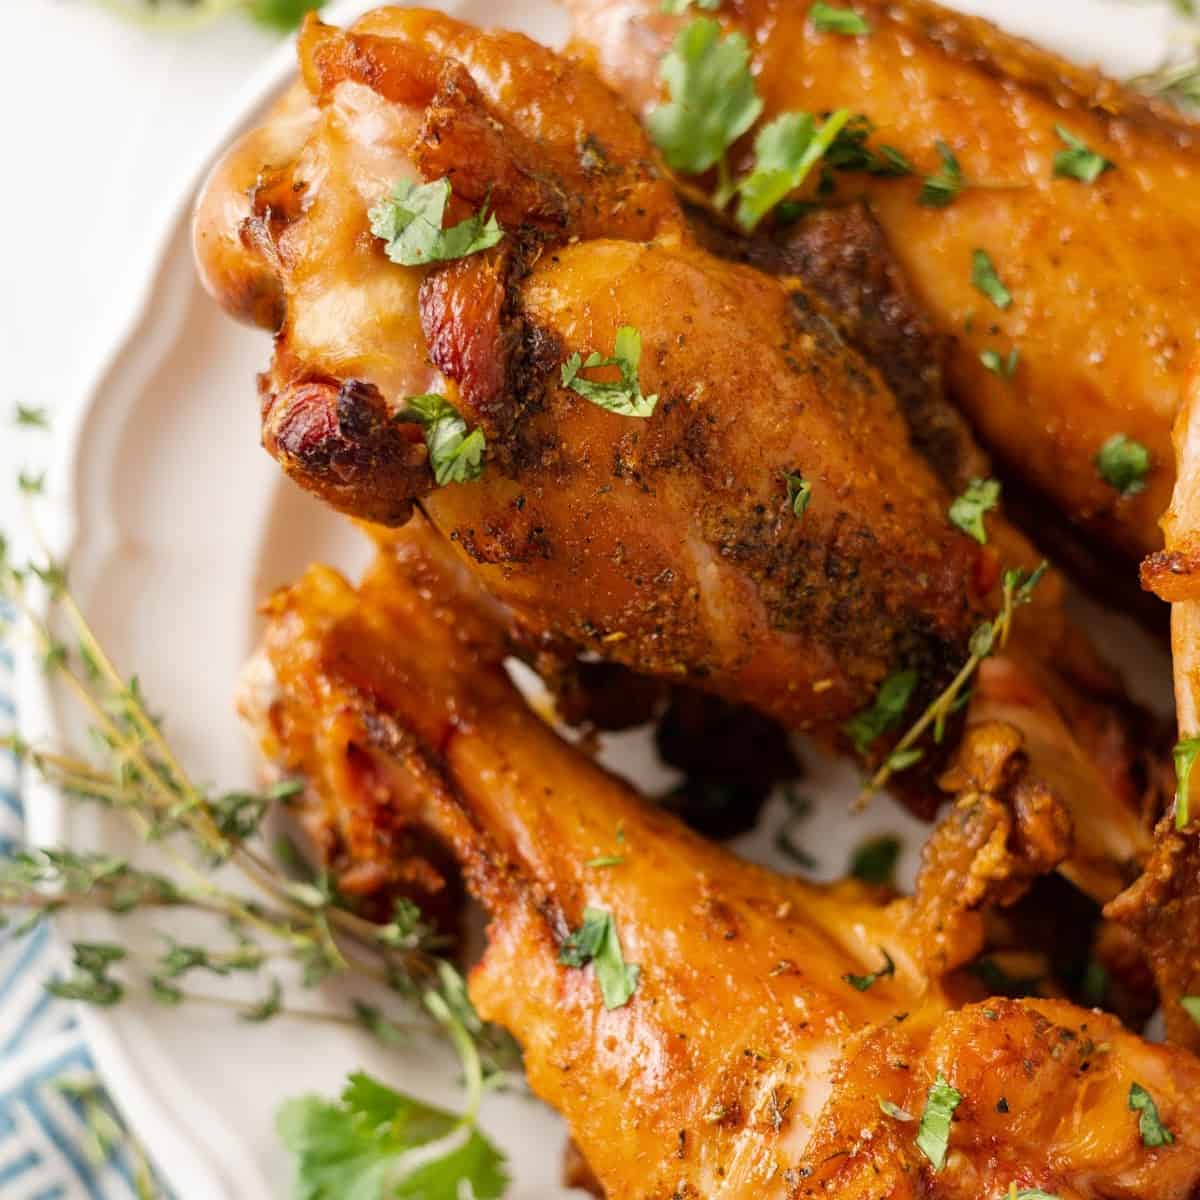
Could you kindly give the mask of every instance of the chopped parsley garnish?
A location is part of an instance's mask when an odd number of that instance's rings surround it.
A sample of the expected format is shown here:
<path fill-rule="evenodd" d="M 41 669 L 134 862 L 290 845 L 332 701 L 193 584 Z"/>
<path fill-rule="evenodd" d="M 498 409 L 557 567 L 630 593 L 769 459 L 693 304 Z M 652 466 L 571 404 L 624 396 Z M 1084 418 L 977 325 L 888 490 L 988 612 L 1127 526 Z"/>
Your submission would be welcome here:
<path fill-rule="evenodd" d="M 465 421 L 445 398 L 435 393 L 408 397 L 401 417 L 422 425 L 436 483 L 440 486 L 473 481 L 482 474 L 485 440 L 483 432 L 478 429 L 469 432 Z"/>
<path fill-rule="evenodd" d="M 576 351 L 561 365 L 561 383 L 597 406 L 618 414 L 646 419 L 655 411 L 658 395 L 642 395 L 639 380 L 639 369 L 641 353 L 641 335 L 635 327 L 626 325 L 619 327 L 616 333 L 613 356 L 606 358 L 594 351 L 585 359 Z M 579 377 L 579 370 L 614 366 L 619 369 L 620 382 L 595 382 Z"/>
<path fill-rule="evenodd" d="M 797 472 L 788 472 L 784 477 L 786 482 L 788 503 L 792 510 L 794 517 L 802 517 L 808 506 L 813 492 L 812 484 Z"/>
<path fill-rule="evenodd" d="M 764 107 L 749 67 L 749 48 L 746 38 L 737 32 L 722 37 L 719 22 L 709 18 L 697 18 L 678 32 L 671 50 L 663 60 L 659 71 L 668 88 L 670 100 L 649 113 L 647 121 L 649 132 L 673 169 L 699 175 L 721 161 L 728 147 L 752 126 Z"/>
<path fill-rule="evenodd" d="M 845 724 L 844 729 L 859 754 L 864 754 L 879 737 L 899 723 L 919 680 L 918 671 L 910 669 L 894 673 L 884 681 L 871 707 L 860 711 Z"/>
<path fill-rule="evenodd" d="M 916 1144 L 932 1165 L 935 1171 L 940 1171 L 945 1164 L 953 1116 L 962 1099 L 961 1093 L 951 1086 L 939 1072 L 934 1083 L 929 1088 L 924 1111 L 921 1118 Z"/>
<path fill-rule="evenodd" d="M 626 860 L 624 855 L 614 854 L 610 855 L 598 856 L 585 862 L 586 867 L 594 869 L 616 867 L 624 864 Z"/>
<path fill-rule="evenodd" d="M 369 211 L 370 227 L 373 234 L 385 242 L 388 259 L 400 265 L 416 266 L 462 258 L 494 246 L 503 238 L 503 232 L 495 217 L 484 210 L 447 229 L 442 228 L 444 211 L 451 194 L 451 185 L 447 177 L 420 185 L 400 180 L 393 187 L 392 194 Z"/>
<path fill-rule="evenodd" d="M 1060 124 L 1056 124 L 1055 131 L 1067 148 L 1056 152 L 1053 161 L 1053 171 L 1055 176 L 1070 178 L 1086 183 L 1092 183 L 1106 171 L 1115 167 L 1112 162 L 1090 148 L 1081 140 Z"/>
<path fill-rule="evenodd" d="M 1149 1148 L 1156 1148 L 1175 1143 L 1174 1134 L 1164 1126 L 1160 1118 L 1156 1104 L 1146 1089 L 1136 1082 L 1131 1085 L 1128 1101 L 1129 1109 L 1140 1113 L 1138 1124 L 1139 1131 L 1143 1145 Z"/>
<path fill-rule="evenodd" d="M 784 113 L 762 127 L 755 139 L 755 165 L 753 171 L 738 184 L 739 200 L 736 220 L 749 233 L 777 205 L 802 185 L 813 168 L 827 152 L 852 117 L 848 109 L 833 112 L 819 127 L 812 114 L 801 112 Z"/>
<path fill-rule="evenodd" d="M 714 11 L 719 8 L 720 0 L 661 0 L 660 7 L 660 12 L 670 15 L 681 15 L 686 12 L 693 3 L 697 8 L 707 11 Z"/>
<path fill-rule="evenodd" d="M 915 1117 L 902 1108 L 886 1098 L 880 1097 L 878 1101 L 881 1111 L 886 1115 L 896 1120 L 907 1123 L 915 1120 Z"/>
<path fill-rule="evenodd" d="M 918 197 L 918 203 L 928 207 L 946 207 L 954 201 L 965 186 L 961 167 L 953 151 L 944 141 L 938 140 L 935 145 L 942 164 L 937 172 L 926 177 Z"/>
<path fill-rule="evenodd" d="M 1109 438 L 1100 449 L 1096 456 L 1095 462 L 1101 478 L 1123 496 L 1134 496 L 1145 488 L 1145 478 L 1150 469 L 1151 459 L 1148 449 L 1141 443 L 1121 432 Z"/>
<path fill-rule="evenodd" d="M 853 852 L 849 869 L 852 876 L 866 883 L 876 885 L 891 885 L 894 881 L 895 871 L 902 847 L 900 839 L 893 835 L 884 835 L 864 841 Z"/>
<path fill-rule="evenodd" d="M 884 965 L 880 970 L 863 975 L 848 973 L 842 976 L 843 980 L 860 992 L 867 992 L 879 979 L 895 976 L 895 965 L 893 960 L 886 950 L 879 948 L 884 960 Z"/>
<path fill-rule="evenodd" d="M 851 172 L 859 171 L 878 176 L 902 177 L 915 173 L 913 165 L 899 149 L 883 143 L 876 150 L 868 145 L 869 138 L 876 131 L 873 122 L 863 114 L 857 114 L 840 130 L 824 157 L 824 165 L 837 170 Z"/>
<path fill-rule="evenodd" d="M 1006 310 L 1012 305 L 1012 296 L 999 277 L 990 256 L 983 249 L 974 249 L 972 256 L 972 284 L 999 309 Z"/>
<path fill-rule="evenodd" d="M 1178 830 L 1186 828 L 1190 821 L 1190 780 L 1197 758 L 1200 754 L 1200 735 L 1179 740 L 1173 750 L 1174 763 L 1177 780 L 1176 794 L 1175 823 Z"/>
<path fill-rule="evenodd" d="M 1180 1005 L 1194 1022 L 1200 1025 L 1200 996 L 1182 996 L 1179 1001 Z"/>
<path fill-rule="evenodd" d="M 992 479 L 972 479 L 963 493 L 952 502 L 948 512 L 949 519 L 956 527 L 981 544 L 986 544 L 988 539 L 984 519 L 986 513 L 995 509 L 999 503 L 1001 488 L 999 481 Z"/>
<path fill-rule="evenodd" d="M 813 29 L 819 32 L 829 32 L 846 35 L 859 36 L 868 35 L 872 32 L 869 22 L 860 14 L 850 9 L 841 8 L 825 3 L 814 3 L 810 11 L 810 21 Z"/>
<path fill-rule="evenodd" d="M 980 360 L 984 367 L 1001 377 L 1010 379 L 1015 375 L 1019 365 L 1020 357 L 1020 352 L 1018 348 L 1012 348 L 1006 356 L 1001 356 L 996 350 L 986 349 L 980 353 Z"/>
<path fill-rule="evenodd" d="M 505 1193 L 509 1182 L 504 1155 L 470 1121 L 391 1089 L 364 1074 L 356 1073 L 350 1078 L 337 1103 L 311 1095 L 282 1105 L 276 1117 L 277 1134 L 295 1158 L 294 1194 L 309 1200 L 371 1200 L 378 1197 L 460 1197 L 466 1189 L 475 1200 L 496 1200 Z M 439 1150 L 435 1156 L 423 1153 L 414 1164 L 412 1152 Z"/>
<path fill-rule="evenodd" d="M 611 913 L 600 909 L 589 907 L 585 910 L 582 925 L 564 941 L 560 949 L 559 962 L 566 966 L 580 968 L 592 963 L 606 1009 L 617 1009 L 628 1003 L 637 988 L 640 967 L 625 962 L 615 922 Z"/>

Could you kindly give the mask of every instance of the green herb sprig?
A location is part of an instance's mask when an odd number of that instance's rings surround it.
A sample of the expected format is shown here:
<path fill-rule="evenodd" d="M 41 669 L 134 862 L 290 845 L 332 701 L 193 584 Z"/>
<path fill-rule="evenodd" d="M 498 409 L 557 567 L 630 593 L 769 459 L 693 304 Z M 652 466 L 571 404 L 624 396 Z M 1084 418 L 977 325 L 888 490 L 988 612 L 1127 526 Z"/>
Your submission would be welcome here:
<path fill-rule="evenodd" d="M 970 640 L 968 659 L 949 685 L 924 711 L 865 785 L 856 802 L 860 808 L 888 782 L 893 774 L 918 760 L 910 756 L 926 731 L 932 729 L 935 743 L 942 742 L 946 722 L 965 699 L 965 690 L 982 662 L 1007 644 L 1015 611 L 1031 602 L 1035 590 L 1048 568 L 1048 563 L 1044 561 L 1030 572 L 1016 567 L 1006 570 L 1002 578 L 1002 600 L 1000 612 L 994 619 L 977 627 Z"/>

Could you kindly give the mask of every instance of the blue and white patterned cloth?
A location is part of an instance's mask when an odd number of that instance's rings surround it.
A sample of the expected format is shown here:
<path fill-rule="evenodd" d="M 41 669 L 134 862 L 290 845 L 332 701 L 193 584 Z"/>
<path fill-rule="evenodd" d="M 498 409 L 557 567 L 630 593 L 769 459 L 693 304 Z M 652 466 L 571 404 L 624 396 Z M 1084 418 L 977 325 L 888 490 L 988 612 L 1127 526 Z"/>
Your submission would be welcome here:
<path fill-rule="evenodd" d="M 61 1082 L 88 1080 L 95 1072 L 71 1003 L 52 997 L 42 985 L 60 968 L 50 929 L 44 924 L 31 935 L 15 939 L 10 931 L 0 931 L 0 1199 L 5 1200 L 132 1200 L 136 1195 L 132 1165 L 122 1150 L 109 1162 L 93 1163 L 84 1148 L 89 1142 L 82 1106 L 60 1089 Z M 10 752 L 0 750 L 0 858 L 22 844 L 22 814 L 17 766 Z M 0 643 L 0 733 L 9 733 L 15 721 L 12 650 Z"/>

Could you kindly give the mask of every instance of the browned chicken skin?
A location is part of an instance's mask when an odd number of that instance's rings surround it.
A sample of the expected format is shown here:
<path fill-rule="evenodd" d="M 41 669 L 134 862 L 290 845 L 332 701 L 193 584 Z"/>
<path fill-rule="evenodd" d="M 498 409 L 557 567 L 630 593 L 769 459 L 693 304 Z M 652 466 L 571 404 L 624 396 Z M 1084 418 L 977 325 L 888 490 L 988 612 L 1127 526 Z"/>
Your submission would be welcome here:
<path fill-rule="evenodd" d="M 527 709 L 501 669 L 502 644 L 458 570 L 417 531 L 379 561 L 357 593 L 332 571 L 317 569 L 270 601 L 264 659 L 277 683 L 272 700 L 248 708 L 273 758 L 311 778 L 313 804 L 335 840 L 389 843 L 405 828 L 429 829 L 450 847 L 491 916 L 488 951 L 470 982 L 479 1013 L 508 1027 L 522 1043 L 532 1088 L 563 1113 L 592 1172 L 613 1199 L 838 1197 L 843 1200 L 999 1200 L 1013 1189 L 1040 1188 L 1064 1200 L 1189 1200 L 1200 1183 L 1200 1063 L 1185 1051 L 1147 1045 L 1108 1016 L 1054 1001 L 989 999 L 957 967 L 980 950 L 984 908 L 1009 901 L 1061 851 L 1046 814 L 1014 797 L 968 793 L 934 835 L 915 896 L 887 902 L 863 885 L 810 886 L 744 863 L 693 834 L 565 743 Z M 593 969 L 561 966 L 559 950 L 589 905 L 612 913 L 626 961 L 640 967 L 636 990 L 627 1005 L 605 1009 Z M 928 1090 L 940 1074 L 959 1093 L 944 1167 L 937 1172 L 915 1143 Z M 1148 1090 L 1175 1141 L 1158 1149 L 1145 1147 L 1128 1100 L 1134 1082 Z M 885 950 L 896 968 L 861 991 L 844 978 L 881 969 Z M 605 868 L 586 864 L 619 851 L 622 862 Z"/>
<path fill-rule="evenodd" d="M 275 133 L 252 132 L 217 169 L 196 220 L 197 252 L 207 284 L 231 312 L 278 329 L 273 367 L 262 379 L 264 443 L 292 476 L 339 508 L 378 523 L 402 524 L 417 502 L 507 614 L 525 645 L 562 645 L 749 704 L 786 725 L 838 741 L 846 718 L 870 705 L 887 675 L 911 668 L 921 680 L 910 706 L 912 720 L 961 668 L 972 632 L 995 611 L 1003 566 L 1034 567 L 1037 554 L 997 513 L 989 517 L 990 543 L 982 547 L 946 519 L 955 491 L 983 459 L 939 404 L 906 393 L 902 410 L 880 374 L 846 343 L 878 344 L 864 312 L 831 314 L 828 296 L 715 256 L 697 244 L 637 122 L 591 74 L 517 34 L 483 33 L 435 13 L 382 8 L 345 34 L 310 19 L 299 46 L 308 100 L 288 95 Z M 1017 759 L 1053 785 L 1077 824 L 1071 876 L 1100 899 L 1117 893 L 1149 845 L 1138 819 L 1145 783 L 1132 768 L 1143 751 L 1121 714 L 1120 690 L 1064 620 L 1058 580 L 1044 580 L 1006 658 L 989 664 L 974 698 L 1027 735 Z M 494 249 L 434 268 L 396 266 L 369 230 L 368 212 L 398 178 L 450 178 L 452 223 L 487 203 L 509 235 Z M 622 325 L 641 331 L 640 389 L 660 399 L 648 420 L 610 413 L 560 384 L 561 365 L 571 352 L 609 351 Z M 440 391 L 487 440 L 487 466 L 478 482 L 435 488 L 420 427 L 401 414 L 408 395 Z M 917 809 L 933 811 L 938 756 L 930 754 L 908 778 Z M 799 472 L 813 486 L 810 504 L 797 518 L 784 477 Z"/>
<path fill-rule="evenodd" d="M 942 139 L 956 155 L 969 186 L 945 209 L 919 205 L 919 180 L 839 175 L 838 198 L 866 197 L 937 330 L 952 339 L 950 382 L 955 397 L 1007 472 L 1028 482 L 1058 509 L 1125 556 L 1139 557 L 1161 544 L 1157 523 L 1173 486 L 1170 424 L 1180 406 L 1189 362 L 1200 343 L 1200 312 L 1193 297 L 1200 272 L 1200 127 L 1092 72 L 1075 68 L 978 20 L 921 0 L 863 0 L 852 6 L 871 23 L 870 36 L 850 37 L 811 29 L 808 0 L 727 0 L 714 15 L 726 28 L 747 34 L 765 121 L 788 109 L 822 113 L 845 107 L 878 125 L 877 141 L 899 148 L 922 174 L 939 168 L 935 142 Z M 617 6 L 602 0 L 570 0 L 576 49 L 643 114 L 664 97 L 657 66 L 685 18 L 661 15 L 658 0 L 636 0 Z M 1143 493 L 1123 498 L 1100 478 L 1093 459 L 1106 440 L 1120 432 L 1146 445 L 1153 463 Z M 1061 125 L 1116 165 L 1089 186 L 1052 174 L 1052 156 L 1064 147 L 1054 127 Z M 1004 312 L 972 286 L 972 253 L 987 250 L 1014 301 Z M 982 366 L 980 352 L 1020 350 L 1020 366 L 1011 380 Z M 746 162 L 749 134 L 732 156 L 735 171 Z"/>

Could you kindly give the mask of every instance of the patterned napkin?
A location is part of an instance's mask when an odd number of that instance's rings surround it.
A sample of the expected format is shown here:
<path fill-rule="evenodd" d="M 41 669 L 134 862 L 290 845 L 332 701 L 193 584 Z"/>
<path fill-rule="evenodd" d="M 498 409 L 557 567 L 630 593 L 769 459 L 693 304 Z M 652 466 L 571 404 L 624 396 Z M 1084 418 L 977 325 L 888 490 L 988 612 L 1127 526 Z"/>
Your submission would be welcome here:
<path fill-rule="evenodd" d="M 166 1195 L 160 1190 L 138 1190 L 133 1149 L 99 1083 L 72 1004 L 47 994 L 43 982 L 59 974 L 60 963 L 49 926 L 44 924 L 31 935 L 19 939 L 0 929 L 0 1195 L 5 1200 L 136 1200 Z M 22 844 L 23 832 L 18 773 L 12 753 L 0 749 L 0 860 Z M 11 732 L 15 719 L 12 646 L 0 644 L 0 735 Z"/>

